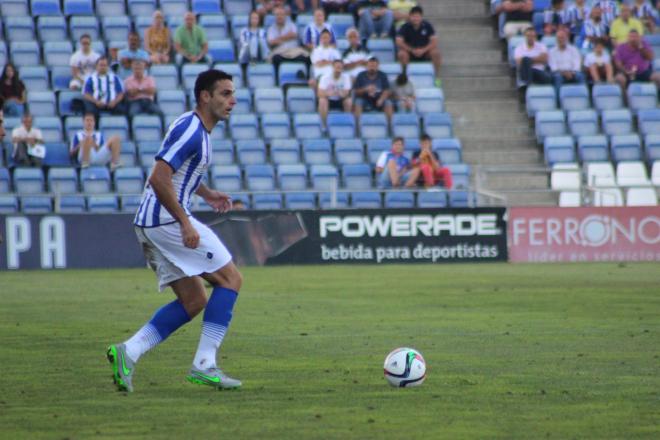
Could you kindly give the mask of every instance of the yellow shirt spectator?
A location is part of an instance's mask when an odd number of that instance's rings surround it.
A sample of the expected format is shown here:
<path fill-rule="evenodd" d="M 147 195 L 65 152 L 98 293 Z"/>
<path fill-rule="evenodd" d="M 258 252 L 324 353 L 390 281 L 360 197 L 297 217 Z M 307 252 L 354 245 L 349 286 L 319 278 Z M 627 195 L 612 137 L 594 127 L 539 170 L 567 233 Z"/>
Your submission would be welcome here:
<path fill-rule="evenodd" d="M 644 32 L 644 27 L 640 20 L 630 17 L 626 23 L 621 17 L 619 17 L 613 21 L 611 26 L 610 35 L 616 45 L 626 43 L 628 39 L 628 35 L 631 30 L 636 30 L 642 36 Z"/>
<path fill-rule="evenodd" d="M 412 7 L 417 6 L 417 0 L 390 0 L 388 3 L 388 8 L 393 11 L 394 15 L 395 23 L 397 28 L 401 26 L 407 20 L 409 12 Z"/>

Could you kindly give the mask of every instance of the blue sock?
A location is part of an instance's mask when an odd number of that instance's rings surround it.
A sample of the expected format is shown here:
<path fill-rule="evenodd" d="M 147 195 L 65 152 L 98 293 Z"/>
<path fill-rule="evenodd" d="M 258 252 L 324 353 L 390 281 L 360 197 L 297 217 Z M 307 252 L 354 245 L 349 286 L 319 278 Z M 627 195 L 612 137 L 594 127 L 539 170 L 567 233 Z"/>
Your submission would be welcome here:
<path fill-rule="evenodd" d="M 202 369 L 212 368 L 216 366 L 216 353 L 223 340 L 232 318 L 232 311 L 238 296 L 236 291 L 222 287 L 215 287 L 206 306 L 203 318 L 202 328 L 202 332 L 197 352 L 194 359 L 193 364 L 195 368 Z"/>

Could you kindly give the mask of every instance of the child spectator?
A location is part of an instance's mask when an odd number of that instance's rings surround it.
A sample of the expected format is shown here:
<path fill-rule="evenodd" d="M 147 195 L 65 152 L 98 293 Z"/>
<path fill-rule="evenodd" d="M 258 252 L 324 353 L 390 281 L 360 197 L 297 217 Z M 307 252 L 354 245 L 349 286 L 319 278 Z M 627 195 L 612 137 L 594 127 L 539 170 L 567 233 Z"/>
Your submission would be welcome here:
<path fill-rule="evenodd" d="M 71 140 L 70 151 L 71 157 L 77 159 L 83 169 L 93 165 L 105 165 L 111 163 L 110 169 L 113 171 L 122 165 L 119 160 L 121 149 L 121 144 L 119 135 L 114 135 L 106 142 L 102 133 L 95 130 L 95 118 L 93 113 L 86 113 L 83 117 L 83 123 L 84 129 L 76 133 Z"/>
<path fill-rule="evenodd" d="M 447 189 L 451 189 L 453 184 L 451 170 L 447 167 L 443 167 L 436 152 L 432 151 L 432 143 L 431 138 L 425 134 L 420 137 L 420 150 L 414 152 L 412 158 L 412 169 L 409 179 L 414 184 L 420 183 L 426 188 L 431 188 L 437 185 L 440 185 Z"/>
<path fill-rule="evenodd" d="M 320 37 L 320 45 L 313 50 L 311 55 L 312 71 L 312 77 L 310 80 L 310 87 L 315 89 L 319 78 L 323 75 L 333 73 L 332 63 L 336 60 L 340 60 L 342 59 L 341 55 L 331 42 L 331 33 L 327 30 L 323 30 Z"/>
<path fill-rule="evenodd" d="M 72 79 L 69 84 L 69 88 L 72 90 L 80 90 L 82 87 L 87 76 L 93 73 L 95 68 L 96 62 L 101 55 L 94 51 L 91 46 L 91 38 L 89 34 L 84 34 L 79 38 L 80 47 L 77 51 L 73 53 L 70 59 L 70 63 Z"/>
<path fill-rule="evenodd" d="M 22 119 L 22 125 L 15 127 L 12 131 L 12 142 L 14 145 L 12 156 L 14 164 L 21 166 L 27 166 L 40 167 L 45 156 L 46 151 L 43 142 L 43 138 L 41 130 L 33 126 L 33 117 L 28 113 L 24 113 Z"/>
<path fill-rule="evenodd" d="M 0 77 L 0 95 L 4 100 L 4 105 L 3 109 L 6 116 L 21 116 L 24 112 L 27 92 L 24 83 L 20 80 L 18 71 L 12 63 L 7 63 L 4 68 L 1 76 Z"/>
<path fill-rule="evenodd" d="M 415 92 L 414 85 L 410 82 L 406 73 L 402 73 L 397 76 L 393 90 L 393 95 L 398 111 L 413 112 L 415 111 Z"/>
<path fill-rule="evenodd" d="M 255 11 L 251 11 L 249 18 L 249 26 L 241 30 L 239 44 L 239 52 L 238 59 L 240 63 L 245 69 L 250 62 L 263 62 L 269 57 L 269 50 L 266 31 L 261 25 L 261 16 Z"/>
<path fill-rule="evenodd" d="M 610 56 L 606 49 L 605 39 L 597 39 L 595 42 L 593 51 L 586 55 L 584 63 L 591 81 L 595 83 L 605 81 L 613 84 L 614 80 L 613 68 Z"/>
<path fill-rule="evenodd" d="M 416 179 L 412 179 L 411 166 L 411 162 L 404 154 L 404 140 L 400 137 L 393 138 L 391 150 L 380 156 L 376 166 L 376 170 L 378 181 L 378 187 L 382 189 L 391 188 L 395 188 L 403 186 L 410 187 L 415 185 Z"/>
<path fill-rule="evenodd" d="M 303 44 L 310 51 L 320 44 L 321 33 L 326 30 L 330 33 L 331 39 L 331 44 L 336 44 L 336 38 L 331 24 L 327 23 L 325 20 L 325 12 L 321 9 L 315 9 L 313 22 L 309 23 L 305 29 L 303 35 Z"/>
<path fill-rule="evenodd" d="M 144 41 L 146 50 L 149 54 L 151 63 L 156 64 L 160 64 L 169 63 L 170 59 L 171 43 L 171 38 L 169 28 L 164 23 L 164 18 L 163 14 L 160 10 L 156 10 L 152 16 L 153 21 L 151 26 L 145 30 L 145 36 Z"/>

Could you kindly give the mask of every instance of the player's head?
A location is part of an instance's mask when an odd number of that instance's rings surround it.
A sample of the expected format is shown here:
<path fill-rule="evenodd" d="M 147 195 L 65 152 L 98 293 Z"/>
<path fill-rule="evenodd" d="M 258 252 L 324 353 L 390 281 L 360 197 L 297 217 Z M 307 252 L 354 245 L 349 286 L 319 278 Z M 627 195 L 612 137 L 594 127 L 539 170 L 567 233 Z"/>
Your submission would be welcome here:
<path fill-rule="evenodd" d="M 236 102 L 234 94 L 235 91 L 231 75 L 223 71 L 215 69 L 210 69 L 198 75 L 195 84 L 194 93 L 198 109 L 203 112 L 207 112 L 217 121 L 228 119 L 231 111 Z"/>
<path fill-rule="evenodd" d="M 392 144 L 391 151 L 396 154 L 402 154 L 404 150 L 404 139 L 401 137 L 396 137 L 392 140 Z"/>
<path fill-rule="evenodd" d="M 4 106 L 4 97 L 0 96 L 0 141 L 2 141 L 3 140 L 5 135 L 4 120 L 3 108 Z"/>
<path fill-rule="evenodd" d="M 86 113 L 83 117 L 83 126 L 85 131 L 94 131 L 95 127 L 95 115 L 92 113 Z"/>

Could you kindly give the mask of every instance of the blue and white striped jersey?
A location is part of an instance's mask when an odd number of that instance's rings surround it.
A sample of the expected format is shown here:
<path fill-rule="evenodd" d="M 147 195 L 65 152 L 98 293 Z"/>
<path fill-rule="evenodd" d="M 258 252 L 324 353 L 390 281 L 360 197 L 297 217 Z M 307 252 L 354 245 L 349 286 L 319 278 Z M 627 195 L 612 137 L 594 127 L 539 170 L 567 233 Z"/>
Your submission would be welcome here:
<path fill-rule="evenodd" d="M 208 133 L 198 115 L 192 111 L 183 114 L 172 123 L 169 128 L 162 145 L 156 156 L 156 160 L 162 160 L 172 168 L 173 172 L 172 183 L 180 205 L 185 211 L 190 216 L 190 199 L 199 186 L 207 171 L 211 158 L 211 147 Z M 147 182 L 140 205 L 134 220 L 134 224 L 141 227 L 154 227 L 174 223 L 174 219 L 157 198 L 151 186 Z"/>
<path fill-rule="evenodd" d="M 76 132 L 71 141 L 70 144 L 69 150 L 72 151 L 81 144 L 87 135 L 87 133 L 83 130 L 79 130 L 81 131 Z M 91 134 L 94 138 L 95 142 L 98 146 L 103 146 L 105 143 L 105 139 L 103 135 L 100 131 L 95 131 Z"/>
<path fill-rule="evenodd" d="M 119 77 L 111 72 L 110 72 L 100 77 L 96 71 L 85 79 L 83 91 L 86 94 L 91 94 L 96 99 L 108 103 L 115 99 L 120 94 L 124 92 L 124 89 L 122 81 Z"/>

